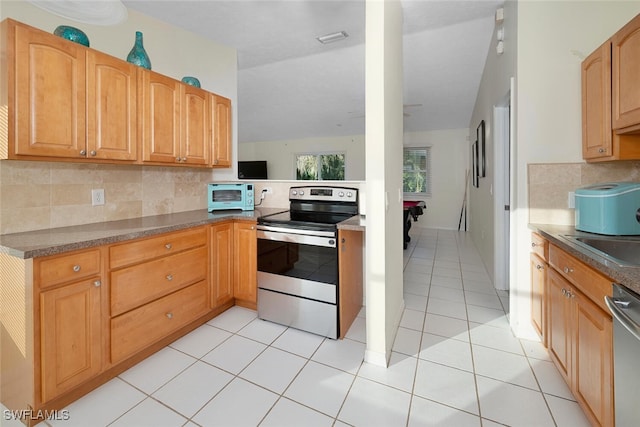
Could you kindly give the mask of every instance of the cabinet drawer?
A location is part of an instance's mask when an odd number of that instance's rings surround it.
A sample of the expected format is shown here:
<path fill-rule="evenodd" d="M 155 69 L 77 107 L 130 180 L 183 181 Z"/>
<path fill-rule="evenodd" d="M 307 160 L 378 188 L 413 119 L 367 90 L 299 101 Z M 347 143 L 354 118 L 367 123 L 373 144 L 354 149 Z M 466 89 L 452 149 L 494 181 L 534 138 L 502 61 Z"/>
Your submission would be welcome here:
<path fill-rule="evenodd" d="M 206 278 L 207 270 L 207 247 L 200 247 L 171 256 L 162 258 L 111 272 L 111 315 L 115 316 L 184 287 Z"/>
<path fill-rule="evenodd" d="M 94 275 L 100 274 L 100 249 L 96 249 L 86 251 L 44 258 L 36 261 L 36 275 L 40 288 L 51 286 L 62 283 L 75 281 L 81 279 Z"/>
<path fill-rule="evenodd" d="M 208 286 L 205 280 L 119 316 L 111 320 L 111 356 L 113 364 L 121 361 L 191 322 L 204 314 L 208 311 Z"/>
<path fill-rule="evenodd" d="M 549 247 L 549 257 L 550 263 L 558 272 L 602 309 L 608 312 L 604 300 L 605 295 L 611 296 L 612 292 L 611 284 L 612 280 L 601 274 L 582 262 L 552 244 Z"/>
<path fill-rule="evenodd" d="M 205 227 L 201 227 L 186 231 L 169 233 L 160 236 L 114 246 L 110 247 L 110 267 L 113 269 L 149 260 L 181 251 L 192 248 L 205 245 L 207 240 L 207 235 Z"/>
<path fill-rule="evenodd" d="M 533 232 L 531 235 L 531 247 L 532 247 L 531 251 L 536 254 L 544 260 L 546 261 L 549 259 L 548 254 L 548 241 L 537 233 Z"/>

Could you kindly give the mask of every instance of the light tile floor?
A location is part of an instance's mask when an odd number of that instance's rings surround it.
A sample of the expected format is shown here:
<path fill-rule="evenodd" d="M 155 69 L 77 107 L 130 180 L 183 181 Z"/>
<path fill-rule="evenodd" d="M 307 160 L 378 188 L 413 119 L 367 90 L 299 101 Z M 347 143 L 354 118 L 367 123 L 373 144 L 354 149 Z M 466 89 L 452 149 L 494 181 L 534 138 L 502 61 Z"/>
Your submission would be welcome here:
<path fill-rule="evenodd" d="M 363 363 L 365 344 L 365 314 L 363 310 L 344 340 L 336 341 L 259 320 L 254 311 L 234 307 L 66 408 L 71 416 L 67 421 L 47 421 L 48 426 L 154 426 L 498 426 L 588 426 L 587 421 L 540 343 L 515 339 L 510 331 L 505 315 L 508 293 L 495 291 L 468 234 L 457 232 L 416 228 L 412 229 L 412 242 L 404 254 L 404 297 L 406 306 L 387 369 Z M 4 419 L 2 425 L 14 424 Z"/>

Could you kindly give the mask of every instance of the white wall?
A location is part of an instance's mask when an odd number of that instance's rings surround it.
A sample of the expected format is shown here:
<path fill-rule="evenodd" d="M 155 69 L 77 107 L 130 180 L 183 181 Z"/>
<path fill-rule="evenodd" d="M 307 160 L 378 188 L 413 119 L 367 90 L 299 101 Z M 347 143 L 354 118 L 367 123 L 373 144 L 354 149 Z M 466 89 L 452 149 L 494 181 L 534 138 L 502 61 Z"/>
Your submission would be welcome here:
<path fill-rule="evenodd" d="M 513 255 L 515 276 L 511 283 L 510 314 L 511 326 L 520 337 L 534 337 L 530 322 L 530 295 L 529 258 L 530 243 L 527 164 L 532 163 L 581 162 L 581 117 L 580 62 L 640 11 L 640 2 L 606 1 L 507 1 L 505 7 L 505 25 L 512 25 L 514 19 L 516 27 L 505 31 L 505 55 L 516 54 L 516 68 L 514 74 L 507 55 L 502 65 L 490 50 L 470 128 L 474 129 L 479 118 L 490 117 L 491 106 L 502 98 L 508 89 L 506 80 L 510 73 L 516 77 L 515 112 L 514 158 L 515 162 L 515 198 L 512 202 L 513 218 L 515 222 L 515 246 L 511 248 Z M 480 190 L 472 192 L 470 201 L 472 216 L 473 239 L 488 267 L 492 266 L 493 242 L 488 238 L 482 239 L 479 234 L 492 228 L 493 216 L 484 214 L 492 207 L 491 197 L 481 180 Z M 517 40 L 510 39 L 513 30 L 517 32 Z"/>
<path fill-rule="evenodd" d="M 399 0 L 366 0 L 366 134 L 367 146 L 366 155 L 367 227 L 366 250 L 366 324 L 367 344 L 364 361 L 378 365 L 387 365 L 404 306 L 402 272 L 402 136 L 403 116 L 402 105 L 403 81 L 402 58 L 402 9 Z"/>
<path fill-rule="evenodd" d="M 404 133 L 404 147 L 416 147 L 427 146 L 431 147 L 431 162 L 432 196 L 425 199 L 427 210 L 413 226 L 444 229 L 457 229 L 459 221 L 464 195 L 464 187 L 469 155 L 468 144 L 468 129 L 454 129 L 425 132 Z M 460 227 L 464 231 L 464 216 Z"/>
<path fill-rule="evenodd" d="M 200 81 L 203 89 L 216 93 L 231 99 L 232 103 L 233 149 L 232 158 L 237 159 L 237 53 L 235 48 L 228 47 L 144 15 L 134 10 L 128 9 L 128 18 L 122 23 L 111 26 L 104 26 L 85 24 L 69 20 L 50 13 L 32 5 L 24 0 L 2 0 L 0 19 L 11 18 L 51 33 L 59 25 L 69 25 L 79 28 L 87 34 L 92 48 L 122 59 L 126 58 L 134 43 L 135 31 L 142 31 L 144 46 L 150 58 L 152 70 L 179 80 L 185 75 L 196 76 Z M 214 179 L 219 180 L 233 179 L 237 176 L 235 162 L 234 167 L 228 170 L 217 170 L 213 172 Z"/>
<path fill-rule="evenodd" d="M 355 135 L 353 136 L 310 138 L 297 140 L 271 141 L 244 143 L 240 143 L 238 149 L 238 160 L 267 160 L 269 179 L 280 180 L 291 180 L 296 178 L 295 159 L 296 154 L 313 153 L 340 152 L 345 153 L 345 180 L 364 180 L 365 174 L 365 148 L 364 135 Z"/>

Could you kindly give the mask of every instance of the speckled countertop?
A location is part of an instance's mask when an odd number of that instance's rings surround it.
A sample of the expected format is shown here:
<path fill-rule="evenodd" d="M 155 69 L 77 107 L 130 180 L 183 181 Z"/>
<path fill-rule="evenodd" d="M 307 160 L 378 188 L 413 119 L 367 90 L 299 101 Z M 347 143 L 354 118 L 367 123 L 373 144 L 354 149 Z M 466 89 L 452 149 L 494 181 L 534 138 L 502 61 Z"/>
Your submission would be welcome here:
<path fill-rule="evenodd" d="M 267 215 L 286 211 L 288 208 L 255 208 L 255 211 L 244 211 L 232 210 L 210 213 L 205 210 L 200 210 L 115 221 L 41 230 L 19 233 L 0 235 L 0 252 L 24 259 L 46 256 L 82 249 L 131 240 L 218 222 L 231 219 L 243 219 L 254 220 Z M 338 224 L 338 229 L 344 229 L 360 231 L 364 231 L 364 216 L 356 216 Z"/>
<path fill-rule="evenodd" d="M 339 229 L 358 231 L 365 231 L 365 215 L 356 215 L 351 218 L 341 222 L 337 224 L 337 228 Z"/>
<path fill-rule="evenodd" d="M 623 285 L 636 293 L 640 294 L 640 267 L 621 266 L 596 252 L 587 249 L 562 236 L 570 235 L 575 236 L 594 236 L 594 234 L 578 231 L 573 226 L 568 226 L 537 224 L 530 224 L 530 229 L 536 231 L 544 237 L 550 242 L 609 277 L 614 281 Z M 601 237 L 609 237 L 603 236 L 597 235 Z M 638 239 L 640 242 L 640 235 Z"/>
<path fill-rule="evenodd" d="M 24 259 L 51 255 L 81 249 L 115 243 L 218 222 L 231 219 L 252 219 L 257 220 L 260 216 L 286 211 L 286 208 L 257 208 L 253 211 L 246 211 L 232 210 L 209 213 L 206 209 L 170 214 L 144 217 L 131 219 L 41 230 L 19 233 L 0 235 L 0 252 Z"/>

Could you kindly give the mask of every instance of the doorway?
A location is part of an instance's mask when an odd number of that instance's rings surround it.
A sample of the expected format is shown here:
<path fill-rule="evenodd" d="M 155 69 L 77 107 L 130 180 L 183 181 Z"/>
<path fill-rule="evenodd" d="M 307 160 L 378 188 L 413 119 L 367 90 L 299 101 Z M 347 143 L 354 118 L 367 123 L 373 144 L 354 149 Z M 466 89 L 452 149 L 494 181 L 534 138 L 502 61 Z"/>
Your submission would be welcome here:
<path fill-rule="evenodd" d="M 494 201 L 494 235 L 495 249 L 494 284 L 496 289 L 508 291 L 510 287 L 510 281 L 511 251 L 511 210 L 512 190 L 511 186 L 513 169 L 512 164 L 512 123 L 511 98 L 513 89 L 504 97 L 502 102 L 494 107 L 493 115 L 494 121 L 493 127 L 494 131 L 494 163 L 496 167 L 493 186 L 495 190 Z"/>

